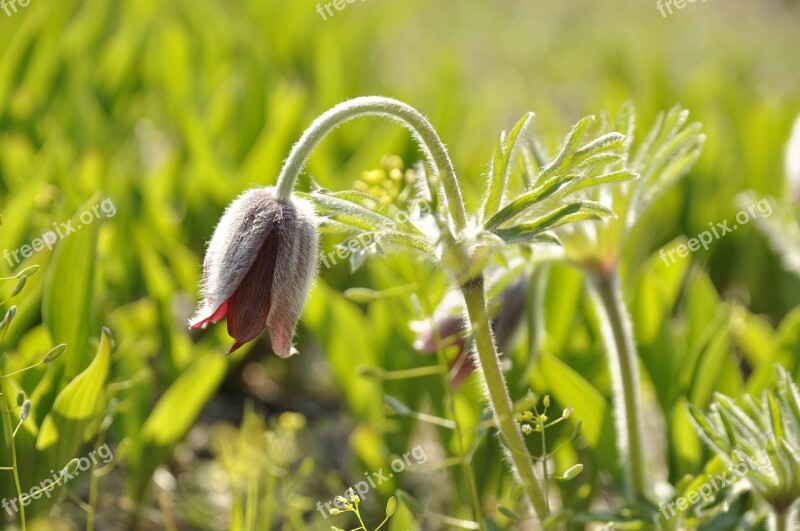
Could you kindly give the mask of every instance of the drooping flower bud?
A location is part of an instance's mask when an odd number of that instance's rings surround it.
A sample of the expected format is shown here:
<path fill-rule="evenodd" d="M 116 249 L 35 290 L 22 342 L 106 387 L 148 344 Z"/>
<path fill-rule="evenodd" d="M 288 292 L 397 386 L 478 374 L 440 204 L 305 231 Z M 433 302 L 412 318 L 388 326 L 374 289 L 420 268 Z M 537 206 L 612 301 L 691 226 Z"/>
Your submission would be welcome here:
<path fill-rule="evenodd" d="M 452 291 L 444 298 L 436 309 L 433 316 L 433 325 L 437 330 L 432 329 L 430 320 L 422 321 L 414 321 L 410 323 L 412 330 L 417 334 L 412 347 L 422 355 L 436 354 L 436 334 L 445 346 L 456 345 L 459 349 L 451 365 L 451 383 L 455 388 L 475 370 L 474 362 L 467 348 L 466 328 L 464 320 L 463 298 L 458 292 Z M 520 277 L 509 284 L 500 296 L 498 313 L 491 319 L 491 326 L 501 351 L 507 349 L 524 316 L 524 298 L 527 287 L 527 277 Z"/>
<path fill-rule="evenodd" d="M 273 351 L 284 358 L 296 353 L 292 344 L 295 329 L 316 271 L 316 259 L 318 239 L 312 208 L 302 200 L 293 197 L 283 203 L 276 200 L 272 187 L 247 190 L 230 204 L 221 218 L 209 243 L 204 262 L 203 299 L 190 323 L 191 329 L 203 329 L 227 316 L 228 333 L 236 340 L 229 353 L 255 338 L 266 328 Z"/>

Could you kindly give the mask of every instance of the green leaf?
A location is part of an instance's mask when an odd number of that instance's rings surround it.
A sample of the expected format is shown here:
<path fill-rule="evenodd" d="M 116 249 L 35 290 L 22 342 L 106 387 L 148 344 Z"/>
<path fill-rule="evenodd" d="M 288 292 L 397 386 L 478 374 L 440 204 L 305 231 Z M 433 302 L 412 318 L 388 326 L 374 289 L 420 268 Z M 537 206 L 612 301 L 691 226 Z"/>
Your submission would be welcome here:
<path fill-rule="evenodd" d="M 396 492 L 399 499 L 413 514 L 418 516 L 423 514 L 423 509 L 421 503 L 408 493 L 402 490 L 398 489 Z"/>
<path fill-rule="evenodd" d="M 604 420 L 607 415 L 607 402 L 604 396 L 579 373 L 567 365 L 560 359 L 546 349 L 541 352 L 538 369 L 534 375 L 534 379 L 540 379 L 544 382 L 550 382 L 547 392 L 556 397 L 559 403 L 570 404 L 573 408 L 573 413 L 570 422 L 582 421 L 582 436 L 590 447 L 595 447 L 600 443 Z"/>
<path fill-rule="evenodd" d="M 575 179 L 563 187 L 559 192 L 558 196 L 566 196 L 587 188 L 607 184 L 629 181 L 638 178 L 638 174 L 629 170 L 619 170 L 602 174 L 598 176 L 592 176 L 588 175 L 579 179 Z"/>
<path fill-rule="evenodd" d="M 421 237 L 416 235 L 395 230 L 383 230 L 375 233 L 375 241 L 380 245 L 390 244 L 403 246 L 421 252 L 430 257 L 436 256 L 436 252 L 427 237 Z"/>
<path fill-rule="evenodd" d="M 507 518 L 513 521 L 521 521 L 522 519 L 518 514 L 511 509 L 503 505 L 498 505 L 497 508 L 500 513 Z"/>
<path fill-rule="evenodd" d="M 481 213 L 481 220 L 494 215 L 500 207 L 503 199 L 511 171 L 513 167 L 512 163 L 518 154 L 521 147 L 521 143 L 525 138 L 527 131 L 536 116 L 532 113 L 527 113 L 513 128 L 506 139 L 501 138 L 496 145 L 493 158 Z"/>
<path fill-rule="evenodd" d="M 587 116 L 582 119 L 575 125 L 567 136 L 556 158 L 546 167 L 542 170 L 542 177 L 548 177 L 557 173 L 558 171 L 567 166 L 571 160 L 581 139 L 595 120 L 595 116 Z"/>
<path fill-rule="evenodd" d="M 66 235 L 59 243 L 47 272 L 43 298 L 43 319 L 55 343 L 65 343 L 71 346 L 70 354 L 66 358 L 64 371 L 67 377 L 74 376 L 86 362 L 87 352 L 86 346 L 91 324 L 93 282 L 96 260 L 96 250 L 98 231 L 100 224 L 99 219 L 83 227 L 78 216 L 96 205 L 100 196 L 96 194 L 79 209 L 71 222 L 76 231 Z"/>
<path fill-rule="evenodd" d="M 180 440 L 190 428 L 202 408 L 217 388 L 225 373 L 227 365 L 226 358 L 218 353 L 212 351 L 200 358 L 173 383 L 163 394 L 142 427 L 142 440 L 163 447 L 171 445 Z"/>
<path fill-rule="evenodd" d="M 610 154 L 606 152 L 620 148 L 625 144 L 626 136 L 618 132 L 610 132 L 590 142 L 583 147 L 579 149 L 574 153 L 572 163 L 577 165 L 584 163 L 593 157 L 604 155 L 608 157 Z M 612 155 L 609 159 L 619 158 L 619 155 Z"/>
<path fill-rule="evenodd" d="M 104 390 L 110 367 L 111 343 L 108 331 L 104 328 L 102 332 L 96 355 L 89 366 L 62 389 L 56 398 L 52 408 L 43 421 L 36 443 L 37 450 L 48 453 L 47 463 L 62 463 L 73 456 L 85 439 L 85 433 L 90 424 L 103 412 L 104 400 Z"/>
<path fill-rule="evenodd" d="M 598 220 L 605 216 L 614 216 L 613 212 L 602 204 L 593 201 L 583 200 L 560 206 L 549 213 L 535 220 L 506 228 L 495 228 L 492 232 L 507 242 L 528 241 L 542 232 L 569 223 L 588 220 Z"/>
<path fill-rule="evenodd" d="M 565 177 L 561 176 L 552 177 L 538 185 L 532 190 L 521 195 L 501 209 L 484 223 L 484 229 L 491 230 L 521 215 L 531 208 L 537 203 L 550 196 L 563 186 L 572 178 L 577 178 L 577 175 Z"/>
<path fill-rule="evenodd" d="M 390 219 L 357 203 L 331 195 L 319 192 L 313 192 L 309 194 L 299 193 L 295 195 L 308 200 L 313 204 L 317 214 L 352 228 L 368 231 L 376 231 L 384 229 L 394 229 L 398 225 Z"/>
<path fill-rule="evenodd" d="M 767 394 L 767 399 L 769 412 L 769 416 L 773 434 L 778 441 L 782 440 L 787 436 L 782 415 L 778 402 L 775 398 L 774 394 L 768 391 Z"/>
<path fill-rule="evenodd" d="M 693 422 L 688 410 L 685 398 L 681 397 L 672 409 L 668 422 L 671 460 L 674 464 L 670 473 L 679 478 L 683 474 L 696 471 L 703 461 L 703 446 L 697 430 L 697 425 Z"/>

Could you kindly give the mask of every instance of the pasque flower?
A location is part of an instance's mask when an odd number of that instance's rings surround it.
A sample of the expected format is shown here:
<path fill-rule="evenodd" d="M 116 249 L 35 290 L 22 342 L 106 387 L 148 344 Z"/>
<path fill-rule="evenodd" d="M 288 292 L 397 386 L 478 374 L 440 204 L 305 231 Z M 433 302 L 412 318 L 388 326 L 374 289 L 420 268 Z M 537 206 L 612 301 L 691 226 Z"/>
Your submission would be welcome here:
<path fill-rule="evenodd" d="M 266 328 L 274 353 L 284 358 L 296 353 L 292 343 L 295 329 L 316 271 L 316 252 L 318 240 L 313 211 L 303 200 L 291 197 L 284 201 L 277 200 L 273 187 L 248 190 L 232 202 L 224 212 L 209 243 L 204 261 L 203 298 L 189 326 L 193 329 L 202 329 L 227 317 L 227 332 L 236 340 L 229 353 L 255 338 Z"/>
<path fill-rule="evenodd" d="M 411 329 L 417 334 L 412 347 L 423 355 L 434 355 L 437 350 L 437 336 L 444 346 L 456 345 L 458 349 L 455 357 L 451 363 L 451 383 L 454 388 L 459 386 L 476 368 L 468 347 L 463 298 L 456 292 L 450 292 L 441 302 L 435 311 L 432 320 L 410 322 Z M 510 347 L 511 341 L 522 320 L 524 313 L 525 294 L 527 290 L 527 277 L 521 276 L 510 283 L 502 292 L 497 302 L 499 306 L 495 316 L 489 321 L 500 351 L 505 351 Z"/>

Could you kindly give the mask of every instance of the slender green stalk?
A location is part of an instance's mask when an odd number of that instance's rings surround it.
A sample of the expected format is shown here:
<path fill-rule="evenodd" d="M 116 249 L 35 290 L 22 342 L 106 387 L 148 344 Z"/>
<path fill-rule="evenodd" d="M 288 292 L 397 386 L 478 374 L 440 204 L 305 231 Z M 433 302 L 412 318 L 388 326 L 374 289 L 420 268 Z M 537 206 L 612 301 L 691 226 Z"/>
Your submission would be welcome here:
<path fill-rule="evenodd" d="M 776 512 L 771 513 L 769 523 L 771 531 L 794 531 L 796 528 L 796 512 L 790 508 L 780 513 Z"/>
<path fill-rule="evenodd" d="M 333 130 L 348 121 L 363 116 L 377 116 L 384 117 L 400 122 L 410 130 L 419 144 L 428 162 L 441 176 L 456 231 L 460 233 L 466 226 L 466 214 L 462 197 L 453 166 L 445 146 L 428 120 L 414 108 L 400 101 L 388 98 L 375 96 L 355 98 L 336 105 L 316 119 L 293 147 L 283 166 L 277 182 L 277 199 L 284 202 L 289 198 L 299 175 L 316 146 Z"/>
<path fill-rule="evenodd" d="M 97 467 L 96 463 L 92 463 L 89 478 L 89 498 L 87 506 L 88 508 L 87 512 L 86 527 L 86 531 L 93 531 L 95 526 L 95 517 L 98 493 L 98 486 Z M 95 448 L 100 447 L 106 433 L 103 431 L 97 434 L 94 444 Z"/>
<path fill-rule="evenodd" d="M 95 476 L 95 465 L 93 464 L 90 471 L 89 500 L 87 505 L 86 530 L 89 531 L 93 531 L 95 527 L 95 515 L 98 492 L 97 478 Z"/>
<path fill-rule="evenodd" d="M 22 531 L 26 531 L 26 522 L 25 507 L 22 501 L 22 491 L 19 476 L 16 449 L 14 435 L 14 430 L 7 400 L 4 391 L 2 381 L 4 377 L 0 371 L 0 401 L 2 401 L 2 415 L 3 430 L 7 435 L 11 454 L 13 473 L 17 495 L 17 499 L 19 502 L 19 512 Z"/>
<path fill-rule="evenodd" d="M 542 464 L 543 476 L 544 492 L 548 494 L 549 490 L 548 458 L 546 440 L 546 432 L 544 424 L 542 424 L 541 436 L 542 452 L 542 458 L 541 460 Z M 549 509 L 549 500 L 546 494 L 545 497 L 545 502 L 546 500 L 548 511 Z"/>
<path fill-rule="evenodd" d="M 629 316 L 623 300 L 617 271 L 615 267 L 608 273 L 593 272 L 589 274 L 589 283 L 600 319 L 602 332 L 611 367 L 617 436 L 617 446 L 620 458 L 625 463 L 626 493 L 629 500 L 633 501 L 638 497 L 646 497 L 648 483 L 643 444 L 643 420 L 640 391 L 640 385 L 637 354 Z"/>
<path fill-rule="evenodd" d="M 463 432 L 457 418 L 454 404 L 455 400 L 452 391 L 447 362 L 444 349 L 443 340 L 434 320 L 431 304 L 426 292 L 423 292 L 425 297 L 426 309 L 431 316 L 430 323 L 436 348 L 436 354 L 438 359 L 443 389 L 445 396 L 445 406 L 454 423 L 454 430 L 457 441 L 457 449 L 459 456 L 459 465 L 467 482 L 469 496 L 474 518 L 478 524 L 479 531 L 484 531 L 485 527 L 483 513 L 480 503 L 480 499 L 474 474 L 471 465 L 467 460 L 467 453 L 463 444 Z"/>
<path fill-rule="evenodd" d="M 513 416 L 513 407 L 502 372 L 500 362 L 491 330 L 487 313 L 483 276 L 478 276 L 461 287 L 465 299 L 480 367 L 484 378 L 488 398 L 495 415 L 497 426 L 508 447 L 511 461 L 527 496 L 537 515 L 542 523 L 549 515 L 548 505 L 542 484 L 536 473 L 533 463 L 518 425 Z"/>

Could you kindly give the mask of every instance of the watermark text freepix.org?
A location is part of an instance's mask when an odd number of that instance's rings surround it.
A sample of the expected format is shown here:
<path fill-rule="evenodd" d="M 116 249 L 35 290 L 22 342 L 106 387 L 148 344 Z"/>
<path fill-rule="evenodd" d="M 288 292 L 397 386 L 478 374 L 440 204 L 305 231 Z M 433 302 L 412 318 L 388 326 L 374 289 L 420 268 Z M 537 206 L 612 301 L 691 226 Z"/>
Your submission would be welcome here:
<path fill-rule="evenodd" d="M 0 0 L 0 8 L 9 17 L 18 12 L 17 7 L 26 7 L 30 4 L 31 0 Z"/>
<path fill-rule="evenodd" d="M 113 217 L 116 213 L 116 208 L 111 198 L 107 198 L 92 207 L 80 213 L 79 218 L 80 224 L 73 226 L 73 220 L 62 223 L 52 223 L 53 229 L 43 233 L 39 238 L 35 238 L 32 242 L 12 251 L 7 249 L 3 250 L 3 256 L 11 267 L 18 265 L 25 259 L 47 247 L 50 251 L 58 241 L 87 225 L 100 218 L 102 213 L 106 217 Z"/>
<path fill-rule="evenodd" d="M 772 465 L 766 452 L 761 451 L 754 457 L 748 457 L 734 466 L 732 466 L 722 474 L 713 476 L 707 475 L 709 480 L 701 485 L 696 489 L 688 492 L 686 496 L 682 496 L 667 504 L 661 503 L 660 511 L 667 520 L 676 515 L 675 506 L 680 511 L 684 511 L 701 500 L 706 503 L 714 499 L 714 494 L 726 486 L 732 486 L 739 481 L 745 478 L 748 470 L 765 469 Z"/>
<path fill-rule="evenodd" d="M 326 270 L 337 264 L 336 256 L 341 260 L 346 260 L 352 255 L 358 252 L 367 250 L 375 241 L 375 234 L 371 232 L 365 232 L 351 238 L 335 246 L 333 251 L 328 252 L 326 256 L 323 250 L 319 252 L 319 257 Z M 401 211 L 396 214 L 393 220 L 395 224 L 403 224 L 409 221 L 415 208 L 419 207 L 419 214 L 421 217 L 431 213 L 431 208 L 427 201 L 423 200 L 419 200 L 414 202 L 406 211 Z"/>
<path fill-rule="evenodd" d="M 326 518 L 334 508 L 340 511 L 345 509 L 344 500 L 356 494 L 363 500 L 368 492 L 393 477 L 396 473 L 400 473 L 408 466 L 417 465 L 421 465 L 427 462 L 428 457 L 421 445 L 417 445 L 408 452 L 404 453 L 402 457 L 395 458 L 390 464 L 391 471 L 385 471 L 382 467 L 376 472 L 364 472 L 365 480 L 360 481 L 345 491 L 344 496 L 338 496 L 331 500 L 326 502 L 318 501 L 316 505 L 318 511 Z"/>
<path fill-rule="evenodd" d="M 51 469 L 52 479 L 46 478 L 28 492 L 22 493 L 18 499 L 14 498 L 10 500 L 3 498 L 0 504 L 11 516 L 20 510 L 19 503 L 26 508 L 33 500 L 37 500 L 44 496 L 50 498 L 57 486 L 61 486 L 70 480 L 76 477 L 82 472 L 88 471 L 101 460 L 103 464 L 107 464 L 113 460 L 114 455 L 107 443 L 91 452 L 88 457 L 82 457 L 74 460 L 58 473 Z"/>
<path fill-rule="evenodd" d="M 356 0 L 332 0 L 324 4 L 320 3 L 317 4 L 316 9 L 320 16 L 322 17 L 323 21 L 327 21 L 329 17 L 333 17 L 335 14 L 332 9 L 332 8 L 337 11 L 341 11 L 345 8 L 347 4 L 351 4 L 356 2 Z M 360 0 L 362 2 L 366 0 Z M 327 11 L 327 16 L 325 14 Z"/>
<path fill-rule="evenodd" d="M 690 252 L 694 252 L 702 248 L 707 251 L 710 243 L 716 239 L 718 239 L 746 224 L 752 219 L 759 217 L 769 217 L 773 212 L 772 206 L 766 198 L 752 204 L 738 212 L 735 217 L 736 223 L 729 226 L 727 220 L 717 223 L 709 222 L 710 230 L 707 230 L 690 239 L 686 244 L 681 244 L 674 248 L 667 251 L 661 248 L 659 255 L 666 266 L 674 264 L 677 260 L 675 254 L 682 258 L 686 257 Z"/>
<path fill-rule="evenodd" d="M 657 8 L 664 18 L 674 13 L 673 6 L 678 10 L 684 9 L 688 4 L 692 4 L 700 0 L 657 0 L 656 5 Z M 708 0 L 702 0 L 703 4 Z"/>

